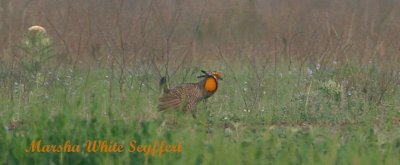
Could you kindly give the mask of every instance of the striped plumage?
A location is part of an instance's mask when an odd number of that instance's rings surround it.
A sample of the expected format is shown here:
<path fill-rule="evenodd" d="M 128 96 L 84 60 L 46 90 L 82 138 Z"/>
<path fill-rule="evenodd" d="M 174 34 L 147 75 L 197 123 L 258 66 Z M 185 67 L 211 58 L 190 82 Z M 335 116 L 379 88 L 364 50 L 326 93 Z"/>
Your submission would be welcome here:
<path fill-rule="evenodd" d="M 170 89 L 166 88 L 166 81 L 164 77 L 160 81 L 160 86 L 163 86 L 163 93 L 159 99 L 159 103 L 158 107 L 159 111 L 163 111 L 169 109 L 181 109 L 185 112 L 189 112 L 193 109 L 196 104 L 202 100 L 206 99 L 211 96 L 217 91 L 218 87 L 218 80 L 222 80 L 220 72 L 213 72 L 209 73 L 202 71 L 205 74 L 198 77 L 202 79 L 197 83 L 190 83 L 182 84 Z"/>

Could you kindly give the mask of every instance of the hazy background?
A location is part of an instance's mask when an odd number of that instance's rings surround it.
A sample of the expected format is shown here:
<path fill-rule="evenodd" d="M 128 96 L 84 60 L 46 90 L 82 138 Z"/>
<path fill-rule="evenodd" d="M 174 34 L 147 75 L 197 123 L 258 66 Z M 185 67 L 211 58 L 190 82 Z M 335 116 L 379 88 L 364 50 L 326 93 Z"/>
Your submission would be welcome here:
<path fill-rule="evenodd" d="M 114 62 L 124 66 L 137 66 L 143 63 L 153 69 L 162 70 L 163 66 L 169 66 L 176 70 L 180 67 L 203 66 L 213 61 L 218 65 L 238 61 L 259 61 L 262 65 L 277 62 L 286 62 L 290 70 L 294 65 L 311 64 L 342 64 L 351 59 L 360 64 L 375 62 L 392 62 L 399 63 L 400 43 L 400 1 L 392 0 L 282 0 L 155 0 L 40 0 L 0 0 L 0 56 L 3 64 L 14 64 L 21 54 L 15 45 L 20 42 L 31 25 L 43 25 L 57 46 L 58 57 L 56 61 L 62 64 L 73 64 L 79 66 L 103 65 L 109 62 Z"/>

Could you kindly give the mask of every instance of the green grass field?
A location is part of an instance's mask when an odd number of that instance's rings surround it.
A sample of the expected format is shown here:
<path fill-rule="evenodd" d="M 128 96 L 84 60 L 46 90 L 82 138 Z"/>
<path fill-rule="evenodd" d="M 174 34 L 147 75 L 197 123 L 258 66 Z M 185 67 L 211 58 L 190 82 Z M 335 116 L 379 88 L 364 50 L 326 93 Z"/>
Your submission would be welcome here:
<path fill-rule="evenodd" d="M 24 86 L 16 81 L 11 87 L 13 95 L 8 97 L 3 94 L 0 103 L 3 128 L 11 121 L 22 121 L 15 130 L 0 129 L 0 141 L 1 147 L 0 158 L 2 164 L 29 164 L 33 163 L 78 164 L 198 164 L 383 164 L 398 164 L 400 160 L 400 125 L 399 85 L 388 83 L 386 92 L 381 96 L 382 74 L 377 67 L 372 64 L 368 66 L 359 66 L 345 65 L 339 68 L 322 67 L 305 73 L 278 68 L 276 72 L 269 69 L 262 74 L 262 80 L 257 80 L 257 75 L 247 68 L 231 72 L 227 69 L 221 69 L 224 79 L 221 83 L 219 91 L 205 103 L 197 105 L 198 119 L 193 119 L 191 115 L 174 112 L 158 113 L 156 107 L 159 94 L 158 77 L 150 72 L 143 74 L 139 71 L 127 75 L 125 87 L 121 92 L 118 87 L 118 81 L 111 79 L 111 72 L 107 70 L 80 70 L 62 69 L 32 77 L 29 84 Z M 86 152 L 72 153 L 33 153 L 24 151 L 31 145 L 31 140 L 42 140 L 42 144 L 62 144 L 69 139 L 71 143 L 84 145 L 86 140 L 105 140 L 124 145 L 127 151 L 131 140 L 136 140 L 138 144 L 151 144 L 155 141 L 165 141 L 169 144 L 182 144 L 182 153 L 165 153 L 161 156 L 146 156 L 142 153 L 123 152 L 119 153 L 90 153 Z M 170 84 L 178 84 L 183 78 L 183 73 L 178 72 Z M 197 81 L 194 75 L 190 75 L 188 82 Z M 356 75 L 366 76 L 366 79 L 357 78 Z"/>

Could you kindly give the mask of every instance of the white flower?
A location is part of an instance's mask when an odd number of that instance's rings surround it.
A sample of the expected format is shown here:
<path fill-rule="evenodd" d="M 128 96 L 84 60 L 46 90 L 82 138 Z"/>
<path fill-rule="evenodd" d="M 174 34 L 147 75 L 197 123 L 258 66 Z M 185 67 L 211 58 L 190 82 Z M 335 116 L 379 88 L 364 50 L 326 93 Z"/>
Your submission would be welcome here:
<path fill-rule="evenodd" d="M 29 26 L 28 31 L 34 34 L 42 33 L 45 34 L 46 32 L 45 28 L 44 28 L 41 26 L 35 25 L 30 27 Z"/>

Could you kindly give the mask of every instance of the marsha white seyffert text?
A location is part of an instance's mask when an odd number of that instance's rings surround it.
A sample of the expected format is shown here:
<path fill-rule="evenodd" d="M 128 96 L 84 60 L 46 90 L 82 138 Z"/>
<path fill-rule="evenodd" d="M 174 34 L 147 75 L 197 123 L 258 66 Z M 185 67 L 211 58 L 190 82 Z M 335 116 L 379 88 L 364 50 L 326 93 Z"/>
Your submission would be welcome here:
<path fill-rule="evenodd" d="M 159 141 L 157 140 L 150 144 L 144 145 L 146 144 L 139 144 L 134 140 L 130 141 L 127 147 L 125 145 L 117 143 L 113 141 L 101 140 L 87 140 L 84 145 L 78 144 L 72 144 L 70 140 L 66 140 L 63 144 L 43 144 L 41 140 L 33 140 L 25 151 L 28 152 L 49 153 L 51 152 L 56 153 L 67 152 L 65 153 L 82 152 L 86 152 L 90 153 L 101 152 L 107 153 L 118 152 L 128 152 L 132 153 L 135 152 L 140 153 L 144 153 L 147 157 L 148 155 L 155 156 L 157 155 L 161 157 L 163 153 L 182 153 L 182 144 L 178 143 L 179 144 L 167 144 L 165 140 Z"/>

